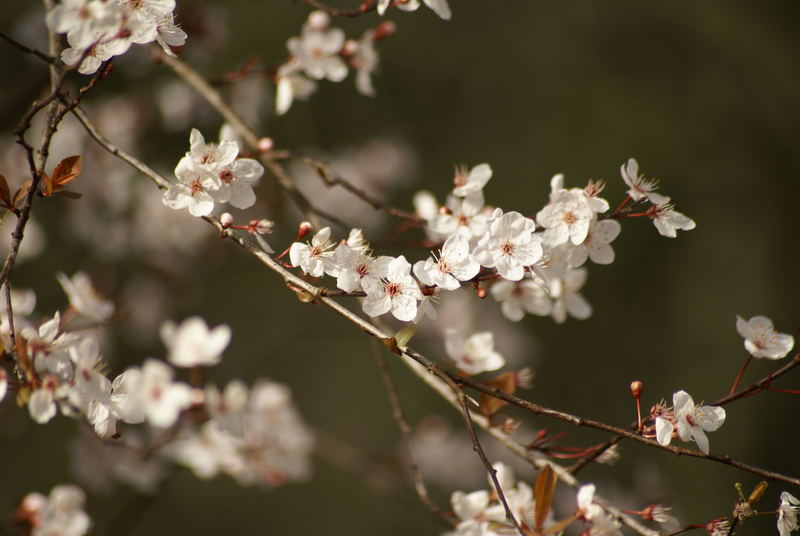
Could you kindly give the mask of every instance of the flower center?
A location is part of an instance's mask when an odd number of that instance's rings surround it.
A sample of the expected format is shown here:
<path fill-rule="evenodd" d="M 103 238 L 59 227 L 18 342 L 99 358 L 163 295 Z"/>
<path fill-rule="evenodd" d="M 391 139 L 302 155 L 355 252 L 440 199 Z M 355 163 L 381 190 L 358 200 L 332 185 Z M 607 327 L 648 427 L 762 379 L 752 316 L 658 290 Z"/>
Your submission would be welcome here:
<path fill-rule="evenodd" d="M 513 255 L 515 247 L 513 243 L 509 242 L 504 242 L 500 247 L 500 252 L 504 255 Z"/>
<path fill-rule="evenodd" d="M 369 272 L 369 267 L 365 264 L 361 264 L 357 265 L 355 269 L 356 273 L 360 275 L 362 277 L 366 276 Z"/>
<path fill-rule="evenodd" d="M 571 225 L 577 221 L 577 218 L 574 213 L 570 211 L 566 211 L 563 215 L 563 219 L 566 224 L 567 222 L 567 225 Z"/>
<path fill-rule="evenodd" d="M 231 170 L 227 169 L 225 169 L 219 173 L 219 177 L 220 179 L 223 183 L 228 184 L 232 183 L 234 179 L 234 175 Z"/>
<path fill-rule="evenodd" d="M 385 291 L 388 296 L 394 298 L 402 293 L 401 286 L 397 283 L 389 282 L 391 283 L 386 284 Z"/>
<path fill-rule="evenodd" d="M 203 185 L 201 183 L 199 179 L 195 179 L 189 184 L 189 188 L 193 196 L 200 193 L 204 191 Z"/>

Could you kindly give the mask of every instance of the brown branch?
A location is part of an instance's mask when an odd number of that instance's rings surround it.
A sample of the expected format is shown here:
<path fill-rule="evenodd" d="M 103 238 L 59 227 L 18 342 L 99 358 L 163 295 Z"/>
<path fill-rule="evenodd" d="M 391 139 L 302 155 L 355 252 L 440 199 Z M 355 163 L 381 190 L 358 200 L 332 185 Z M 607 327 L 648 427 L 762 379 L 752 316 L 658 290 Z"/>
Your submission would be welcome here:
<path fill-rule="evenodd" d="M 740 399 L 746 398 L 767 389 L 772 381 L 786 374 L 800 365 L 800 349 L 790 362 L 775 371 L 772 372 L 760 380 L 736 393 L 729 394 L 709 404 L 711 405 L 722 406 Z"/>
<path fill-rule="evenodd" d="M 2 32 L 0 32 L 0 38 L 1 38 L 24 53 L 30 54 L 50 64 L 54 63 L 56 61 L 53 57 L 38 50 L 27 46 L 19 42 Z"/>
<path fill-rule="evenodd" d="M 413 481 L 415 490 L 421 502 L 435 515 L 444 519 L 452 524 L 453 518 L 439 508 L 430 496 L 425 483 L 424 478 L 414 452 L 411 439 L 412 433 L 411 428 L 405 418 L 397 387 L 390 373 L 386 362 L 379 347 L 379 343 L 375 338 L 371 339 L 372 353 L 385 386 L 392 409 L 392 415 L 401 432 L 404 450 L 408 465 Z"/>
<path fill-rule="evenodd" d="M 424 224 L 426 220 L 414 213 L 398 209 L 369 194 L 338 174 L 328 165 L 310 156 L 298 155 L 296 156 L 310 166 L 314 168 L 319 177 L 328 188 L 338 186 L 349 192 L 369 205 L 376 210 L 382 210 L 390 215 L 420 224 Z"/>
<path fill-rule="evenodd" d="M 327 5 L 317 0 L 298 0 L 316 9 L 323 11 L 333 17 L 347 17 L 352 18 L 360 16 L 375 9 L 374 0 L 365 0 L 358 8 L 349 10 L 336 8 Z"/>

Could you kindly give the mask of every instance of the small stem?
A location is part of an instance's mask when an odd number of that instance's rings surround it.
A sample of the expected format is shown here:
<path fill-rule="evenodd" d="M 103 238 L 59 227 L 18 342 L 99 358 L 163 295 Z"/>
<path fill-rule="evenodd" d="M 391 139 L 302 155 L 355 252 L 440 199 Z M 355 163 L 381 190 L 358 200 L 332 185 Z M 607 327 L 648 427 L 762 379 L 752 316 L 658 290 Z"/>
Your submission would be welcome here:
<path fill-rule="evenodd" d="M 733 395 L 736 391 L 746 369 L 750 363 L 752 359 L 753 355 L 749 353 L 743 365 L 739 371 L 737 375 L 729 392 L 729 395 Z"/>

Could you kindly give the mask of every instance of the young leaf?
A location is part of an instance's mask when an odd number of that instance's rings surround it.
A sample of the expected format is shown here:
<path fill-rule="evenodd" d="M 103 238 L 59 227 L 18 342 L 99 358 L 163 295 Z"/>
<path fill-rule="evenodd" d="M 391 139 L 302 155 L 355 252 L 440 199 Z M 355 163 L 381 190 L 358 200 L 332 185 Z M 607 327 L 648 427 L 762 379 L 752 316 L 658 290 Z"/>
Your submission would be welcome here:
<path fill-rule="evenodd" d="M 81 172 L 83 159 L 81 155 L 75 155 L 65 158 L 56 166 L 53 172 L 49 177 L 43 176 L 44 192 L 44 196 L 50 196 L 55 192 L 63 188 L 68 184 L 74 181 Z"/>
<path fill-rule="evenodd" d="M 31 181 L 25 181 L 19 188 L 14 195 L 12 202 L 12 206 L 16 207 L 19 202 L 25 198 L 31 186 Z"/>
<path fill-rule="evenodd" d="M 0 173 L 0 202 L 8 208 L 11 208 L 11 200 L 9 187 L 5 177 Z"/>
<path fill-rule="evenodd" d="M 516 389 L 516 380 L 514 372 L 507 372 L 500 375 L 488 383 L 493 387 L 507 394 L 512 395 Z M 491 395 L 481 394 L 480 412 L 485 416 L 490 417 L 493 415 L 508 403 Z"/>
<path fill-rule="evenodd" d="M 549 513 L 557 482 L 557 478 L 551 467 L 547 465 L 538 472 L 534 487 L 535 510 L 534 517 L 537 531 L 541 532 L 545 519 Z"/>

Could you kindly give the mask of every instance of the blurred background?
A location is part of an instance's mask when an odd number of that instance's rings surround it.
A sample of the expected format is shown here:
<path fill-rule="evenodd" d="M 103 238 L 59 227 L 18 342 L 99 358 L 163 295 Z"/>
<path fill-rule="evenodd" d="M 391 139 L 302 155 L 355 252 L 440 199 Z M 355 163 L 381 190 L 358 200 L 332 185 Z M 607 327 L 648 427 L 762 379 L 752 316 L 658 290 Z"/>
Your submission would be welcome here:
<path fill-rule="evenodd" d="M 541 404 L 623 426 L 636 417 L 628 383 L 643 380 L 645 408 L 685 388 L 699 403 L 724 396 L 746 356 L 734 317 L 770 316 L 779 331 L 793 333 L 800 327 L 797 202 L 800 197 L 800 4 L 793 1 L 710 0 L 703 2 L 452 0 L 453 20 L 445 23 L 424 6 L 414 13 L 389 10 L 397 34 L 377 44 L 381 59 L 374 99 L 356 93 L 352 76 L 338 84 L 323 81 L 308 102 L 296 102 L 284 117 L 273 114 L 274 86 L 267 76 L 253 76 L 223 89 L 249 123 L 279 146 L 314 154 L 395 206 L 411 211 L 413 193 L 427 188 L 442 202 L 451 185 L 453 164 L 490 162 L 495 175 L 485 190 L 487 203 L 532 215 L 546 203 L 551 175 L 565 172 L 567 187 L 583 187 L 589 178 L 607 180 L 604 196 L 615 207 L 626 195 L 618 167 L 632 156 L 698 227 L 671 240 L 660 236 L 648 220 L 625 220 L 612 266 L 591 265 L 584 295 L 595 309 L 591 319 L 558 325 L 549 318 L 528 316 L 518 324 L 504 322 L 497 303 L 465 294 L 443 308 L 442 325 L 468 330 L 494 329 L 497 347 L 512 367 L 531 366 L 535 372 L 534 389 L 521 394 Z M 0 512 L 11 512 L 25 493 L 71 481 L 85 486 L 96 534 L 384 534 L 439 534 L 448 528 L 420 505 L 404 473 L 399 434 L 365 335 L 325 309 L 298 302 L 279 279 L 184 212 L 166 210 L 151 183 L 97 149 L 70 119 L 56 135 L 51 163 L 68 154 L 84 154 L 84 173 L 72 186 L 83 198 L 40 200 L 13 281 L 15 287 L 35 289 L 42 319 L 67 303 L 54 274 L 85 270 L 125 316 L 103 331 L 104 351 L 114 375 L 150 356 L 165 356 L 157 331 L 162 321 L 200 314 L 212 325 L 229 323 L 235 336 L 222 362 L 206 376 L 216 384 L 265 377 L 289 385 L 301 415 L 320 437 L 311 479 L 271 489 L 240 487 L 225 475 L 204 482 L 182 467 L 167 465 L 155 495 L 142 494 L 123 484 L 94 487 L 87 483 L 100 467 L 78 467 L 65 444 L 79 441 L 80 426 L 62 415 L 46 426 L 37 425 L 8 396 L 0 406 Z M 117 61 L 113 74 L 85 99 L 87 110 L 110 138 L 170 177 L 194 126 L 214 141 L 222 120 L 165 67 L 153 63 L 147 47 L 136 47 Z M 760 479 L 719 465 L 624 443 L 616 466 L 591 465 L 580 476 L 622 507 L 638 509 L 656 501 L 671 505 L 682 523 L 703 523 L 730 512 L 737 480 L 748 490 Z M 177 19 L 189 36 L 182 58 L 215 80 L 257 55 L 261 67 L 273 69 L 286 60 L 286 40 L 297 33 L 311 9 L 299 1 L 178 1 Z M 456 414 L 389 355 L 433 496 L 444 507 L 453 491 L 486 488 L 485 473 Z M 726 425 L 710 436 L 712 452 L 797 476 L 797 397 L 766 393 L 729 405 Z M 26 105 L 46 87 L 46 67 L 0 42 L 0 63 L 6 76 L 0 88 L 0 171 L 14 187 L 25 180 L 27 169 L 11 134 Z M 368 239 L 378 243 L 396 224 L 357 200 L 321 187 L 312 172 L 298 163 L 289 170 L 317 205 L 365 228 Z M 259 204 L 236 220 L 267 216 L 279 223 L 269 241 L 278 252 L 292 242 L 299 218 L 267 175 L 258 190 Z M 30 1 L 1 2 L 0 29 L 21 41 L 46 50 L 42 9 Z M 607 437 L 511 410 L 505 412 L 524 421 L 517 437 L 529 442 L 537 429 L 569 433 L 563 444 L 586 446 Z M 382 20 L 375 14 L 332 21 L 354 39 Z M 446 363 L 440 332 L 429 329 L 414 339 L 417 348 Z M 748 521 L 739 534 L 774 534 L 774 517 Z M 756 360 L 744 376 L 746 386 L 781 364 Z M 560 517 L 573 513 L 575 495 L 564 489 L 557 506 Z M 760 510 L 773 509 L 784 486 L 772 484 Z M 491 458 L 511 462 L 513 456 L 492 446 Z M 532 483 L 533 471 L 518 465 L 518 477 Z M 14 218 L 5 218 L 2 235 L 7 242 Z M 799 388 L 796 375 L 777 385 Z"/>

